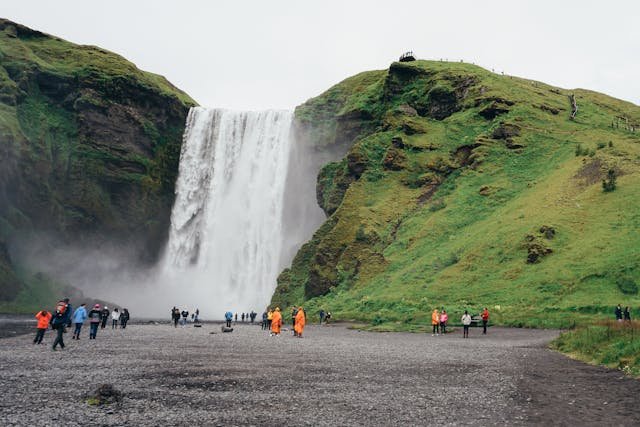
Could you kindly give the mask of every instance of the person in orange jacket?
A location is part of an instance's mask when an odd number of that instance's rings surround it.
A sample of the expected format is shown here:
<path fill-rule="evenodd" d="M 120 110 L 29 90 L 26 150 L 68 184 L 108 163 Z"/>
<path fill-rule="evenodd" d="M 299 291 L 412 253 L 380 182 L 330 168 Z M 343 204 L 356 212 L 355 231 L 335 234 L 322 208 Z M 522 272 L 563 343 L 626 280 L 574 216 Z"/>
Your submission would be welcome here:
<path fill-rule="evenodd" d="M 485 307 L 481 315 L 483 326 L 483 334 L 487 334 L 487 326 L 489 318 L 489 313 L 487 307 Z"/>
<path fill-rule="evenodd" d="M 42 310 L 36 314 L 35 317 L 37 320 L 37 332 L 35 338 L 33 342 L 35 344 L 41 344 L 46 330 L 47 330 L 52 317 L 52 314 L 45 310 Z"/>
<path fill-rule="evenodd" d="M 281 315 L 279 307 L 276 307 L 276 308 L 272 315 L 271 328 L 271 335 L 274 336 L 272 335 L 278 336 L 280 333 L 281 328 L 282 324 L 282 315 Z"/>
<path fill-rule="evenodd" d="M 305 313 L 304 312 L 303 307 L 299 307 L 296 314 L 294 330 L 297 337 L 302 338 L 302 334 L 306 323 Z"/>
<path fill-rule="evenodd" d="M 439 313 L 437 309 L 434 309 L 432 313 L 432 325 L 433 329 L 432 336 L 440 334 L 439 333 L 439 328 L 440 318 Z"/>

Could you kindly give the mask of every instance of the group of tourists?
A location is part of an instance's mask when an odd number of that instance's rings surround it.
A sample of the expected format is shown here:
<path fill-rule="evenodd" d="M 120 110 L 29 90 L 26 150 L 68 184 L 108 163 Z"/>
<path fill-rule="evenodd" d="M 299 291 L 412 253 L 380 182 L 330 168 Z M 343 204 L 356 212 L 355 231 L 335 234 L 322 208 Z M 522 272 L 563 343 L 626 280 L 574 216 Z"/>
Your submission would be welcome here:
<path fill-rule="evenodd" d="M 434 309 L 431 316 L 432 336 L 437 336 L 441 334 L 446 334 L 446 330 L 449 318 L 446 311 L 443 307 L 440 311 Z M 461 317 L 461 321 L 463 328 L 463 338 L 469 338 L 469 328 L 473 321 L 472 317 L 466 309 Z M 485 307 L 480 316 L 483 328 L 483 334 L 487 335 L 487 327 L 489 319 L 489 313 L 488 308 Z"/>
<path fill-rule="evenodd" d="M 185 309 L 181 310 L 174 306 L 171 310 L 171 318 L 174 325 L 177 329 L 178 324 L 181 324 L 182 327 L 186 327 L 189 322 L 189 315 L 190 315 L 189 311 Z M 196 325 L 200 323 L 200 312 L 197 307 L 193 313 L 192 311 L 190 319 L 192 323 L 196 324 Z"/>
<path fill-rule="evenodd" d="M 95 304 L 91 310 L 87 312 L 86 303 L 83 303 L 74 310 L 69 298 L 65 298 L 57 303 L 53 313 L 43 309 L 35 315 L 37 332 L 33 342 L 35 344 L 42 344 L 45 333 L 49 326 L 56 331 L 56 337 L 51 348 L 55 351 L 59 345 L 61 349 L 65 349 L 64 335 L 71 326 L 74 325 L 72 339 L 76 340 L 80 340 L 81 329 L 88 318 L 90 327 L 89 335 L 89 339 L 96 339 L 98 328 L 105 328 L 109 319 L 111 319 L 112 329 L 117 329 L 119 324 L 121 329 L 125 329 L 130 318 L 129 312 L 127 308 L 123 308 L 121 312 L 117 307 L 111 312 L 106 305 L 101 308 L 100 304 Z"/>
<path fill-rule="evenodd" d="M 627 321 L 631 322 L 631 317 L 630 310 L 629 306 L 626 306 L 623 311 L 621 304 L 618 304 L 615 309 L 615 316 L 617 321 L 620 322 Z"/>

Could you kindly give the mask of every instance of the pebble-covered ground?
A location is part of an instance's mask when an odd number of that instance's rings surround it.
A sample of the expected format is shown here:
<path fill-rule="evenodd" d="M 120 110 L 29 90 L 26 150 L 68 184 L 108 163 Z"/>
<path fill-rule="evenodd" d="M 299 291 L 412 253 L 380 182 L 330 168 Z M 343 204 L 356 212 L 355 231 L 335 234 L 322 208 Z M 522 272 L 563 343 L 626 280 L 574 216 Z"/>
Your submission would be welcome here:
<path fill-rule="evenodd" d="M 488 336 L 473 328 L 469 340 L 463 340 L 460 333 L 434 337 L 425 334 L 360 332 L 340 326 L 307 327 L 304 339 L 294 339 L 287 330 L 281 337 L 270 337 L 257 326 L 237 325 L 233 333 L 220 333 L 220 325 L 206 324 L 201 328 L 188 327 L 175 329 L 167 324 L 132 324 L 125 330 L 100 329 L 97 340 L 90 342 L 86 325 L 80 341 L 71 340 L 71 333 L 65 334 L 67 346 L 64 351 L 51 351 L 54 332 L 49 330 L 42 345 L 33 345 L 31 335 L 0 339 L 0 418 L 3 426 L 106 425 L 156 426 L 245 425 L 336 425 L 388 426 L 409 425 L 638 425 L 640 421 L 640 381 L 625 377 L 621 373 L 578 363 L 545 348 L 557 332 L 540 330 L 491 328 Z M 120 404 L 89 405 L 89 395 L 102 384 L 111 384 L 124 395 Z"/>

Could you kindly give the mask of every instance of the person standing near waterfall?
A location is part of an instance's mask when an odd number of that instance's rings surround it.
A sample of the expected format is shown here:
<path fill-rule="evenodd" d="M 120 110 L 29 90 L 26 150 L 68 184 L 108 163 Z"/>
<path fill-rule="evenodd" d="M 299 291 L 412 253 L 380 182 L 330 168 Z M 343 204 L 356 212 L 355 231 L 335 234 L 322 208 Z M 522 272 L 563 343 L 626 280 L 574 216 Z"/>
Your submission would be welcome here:
<path fill-rule="evenodd" d="M 293 332 L 293 336 L 297 336 L 296 328 L 295 328 L 297 316 L 298 308 L 294 307 L 292 307 L 291 316 L 291 321 Z"/>
<path fill-rule="evenodd" d="M 295 320 L 295 324 L 294 328 L 295 334 L 298 338 L 303 338 L 302 334 L 306 323 L 306 318 L 305 313 L 303 307 L 299 307 L 297 310 Z"/>
<path fill-rule="evenodd" d="M 275 311 L 273 313 L 271 323 L 271 336 L 279 336 L 280 334 L 282 323 L 282 316 L 280 312 L 280 308 L 276 307 Z"/>

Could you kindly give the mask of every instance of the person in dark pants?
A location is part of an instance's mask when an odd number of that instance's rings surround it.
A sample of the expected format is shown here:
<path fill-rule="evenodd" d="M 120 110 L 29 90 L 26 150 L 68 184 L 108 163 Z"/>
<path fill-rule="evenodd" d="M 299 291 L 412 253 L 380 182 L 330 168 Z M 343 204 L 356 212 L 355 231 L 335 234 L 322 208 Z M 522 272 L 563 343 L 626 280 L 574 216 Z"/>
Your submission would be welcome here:
<path fill-rule="evenodd" d="M 178 328 L 177 327 L 180 317 L 180 310 L 174 306 L 172 310 L 172 314 L 171 314 L 174 325 L 174 328 Z"/>
<path fill-rule="evenodd" d="M 485 307 L 481 315 L 483 326 L 483 334 L 487 334 L 487 326 L 489 318 L 489 313 L 487 307 Z"/>
<path fill-rule="evenodd" d="M 37 320 L 37 331 L 36 336 L 33 342 L 35 344 L 41 344 L 45 333 L 47 329 L 52 318 L 52 314 L 45 310 L 41 310 L 41 311 L 37 313 L 35 317 Z"/>
<path fill-rule="evenodd" d="M 620 322 L 623 320 L 622 315 L 622 308 L 620 304 L 618 304 L 615 310 L 615 314 L 616 320 Z"/>
<path fill-rule="evenodd" d="M 85 308 L 86 303 L 82 303 L 80 307 L 77 308 L 73 314 L 73 323 L 75 324 L 75 328 L 72 339 L 79 340 L 82 326 L 87 317 L 87 312 Z"/>
<path fill-rule="evenodd" d="M 56 338 L 53 343 L 52 348 L 54 352 L 59 344 L 62 350 L 65 348 L 63 337 L 65 331 L 65 327 L 70 319 L 69 300 L 68 297 L 63 300 L 57 303 L 57 305 L 51 321 L 52 329 L 56 330 Z"/>
<path fill-rule="evenodd" d="M 626 306 L 623 313 L 624 321 L 629 321 L 630 323 L 631 319 L 630 314 L 630 310 L 629 306 Z"/>
<path fill-rule="evenodd" d="M 324 320 L 325 314 L 325 312 L 322 308 L 319 312 L 320 321 L 319 323 L 321 326 Z"/>
<path fill-rule="evenodd" d="M 464 314 L 461 319 L 461 321 L 463 325 L 463 338 L 469 338 L 469 327 L 472 321 L 471 316 L 467 313 L 469 312 L 465 310 Z"/>
<path fill-rule="evenodd" d="M 263 312 L 262 317 L 262 330 L 266 330 L 267 328 L 267 312 Z"/>
<path fill-rule="evenodd" d="M 296 319 L 296 317 L 298 310 L 296 307 L 293 307 L 291 313 L 291 325 L 292 323 L 293 336 L 297 336 L 297 333 L 295 329 Z"/>
<path fill-rule="evenodd" d="M 229 311 L 228 310 L 225 314 L 226 327 L 229 328 L 231 327 L 231 323 L 233 318 L 233 314 Z"/>
<path fill-rule="evenodd" d="M 238 319 L 238 315 L 239 314 L 235 313 L 234 320 L 235 323 L 237 323 Z"/>
<path fill-rule="evenodd" d="M 96 339 L 97 331 L 101 321 L 102 315 L 99 304 L 95 304 L 92 310 L 87 314 L 90 324 L 90 330 L 89 339 Z"/>
<path fill-rule="evenodd" d="M 109 308 L 105 305 L 101 313 L 101 329 L 104 329 L 109 318 L 110 312 L 108 309 Z"/>
<path fill-rule="evenodd" d="M 119 317 L 120 319 L 120 314 L 118 308 L 114 308 L 114 309 L 111 316 L 112 318 L 112 329 L 117 329 L 118 325 Z"/>
<path fill-rule="evenodd" d="M 129 310 L 126 308 L 125 307 L 120 315 L 120 324 L 122 329 L 125 329 L 130 318 Z"/>

